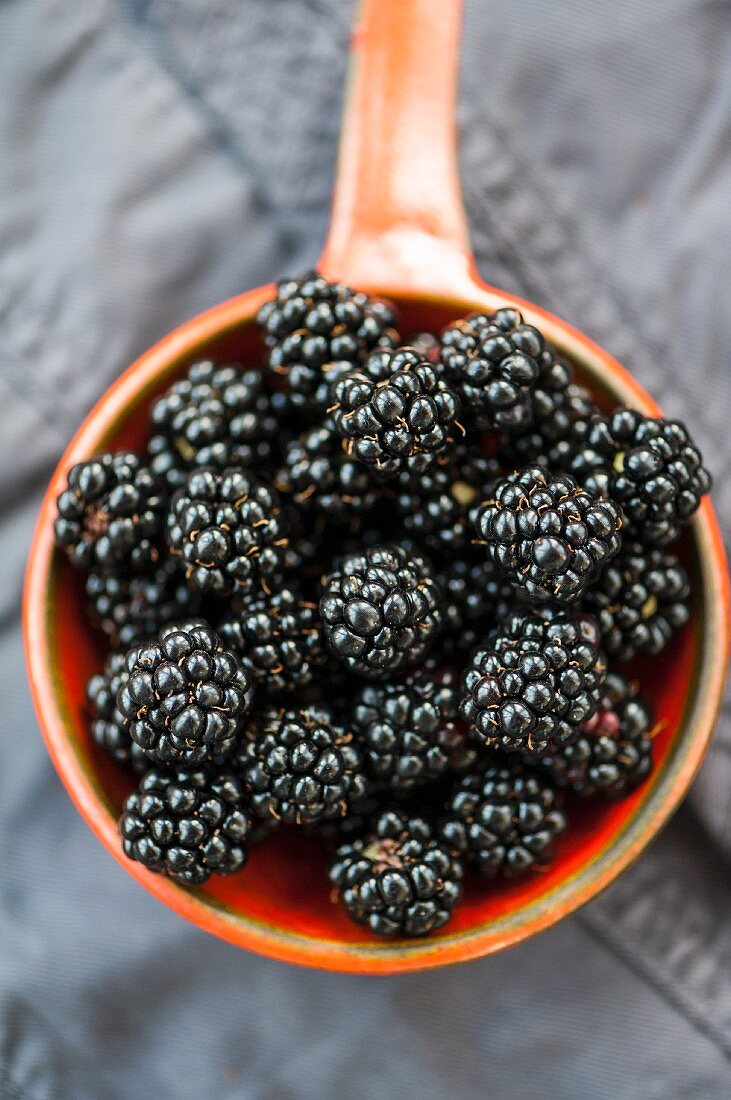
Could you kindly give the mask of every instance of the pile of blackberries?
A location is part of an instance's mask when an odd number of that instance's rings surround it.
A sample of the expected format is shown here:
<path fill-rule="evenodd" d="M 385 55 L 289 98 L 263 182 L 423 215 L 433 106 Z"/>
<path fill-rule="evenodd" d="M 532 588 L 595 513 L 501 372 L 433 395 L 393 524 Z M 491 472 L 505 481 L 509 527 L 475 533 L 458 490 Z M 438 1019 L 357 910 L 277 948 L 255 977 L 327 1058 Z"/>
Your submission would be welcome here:
<path fill-rule="evenodd" d="M 108 643 L 107 663 L 88 683 L 90 731 L 99 746 L 141 778 L 122 810 L 120 832 L 126 856 L 191 887 L 243 869 L 249 847 L 276 828 L 301 827 L 336 847 L 330 876 L 347 914 L 377 934 L 415 936 L 443 927 L 460 899 L 465 864 L 492 878 L 543 869 L 553 860 L 573 795 L 622 797 L 651 771 L 653 718 L 632 677 L 607 663 L 659 652 L 688 620 L 689 578 L 669 546 L 696 510 L 711 480 L 683 425 L 624 409 L 603 414 L 539 331 L 512 308 L 471 315 L 435 335 L 401 340 L 393 307 L 312 273 L 282 282 L 258 316 L 266 352 L 263 364 L 196 363 L 151 405 L 147 454 L 105 453 L 72 468 L 57 505 L 56 544 L 86 576 L 89 615 Z"/>

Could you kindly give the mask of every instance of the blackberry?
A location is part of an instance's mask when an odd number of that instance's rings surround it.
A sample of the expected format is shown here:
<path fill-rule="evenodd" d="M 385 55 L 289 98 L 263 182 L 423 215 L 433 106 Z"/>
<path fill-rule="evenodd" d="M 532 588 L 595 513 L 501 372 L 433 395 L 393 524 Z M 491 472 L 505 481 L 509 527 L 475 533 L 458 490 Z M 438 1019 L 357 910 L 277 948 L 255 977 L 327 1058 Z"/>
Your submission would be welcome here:
<path fill-rule="evenodd" d="M 398 935 L 421 936 L 443 927 L 449 919 L 461 896 L 462 866 L 437 839 L 429 825 L 424 819 L 396 812 L 386 812 L 377 821 L 373 833 L 340 848 L 329 874 L 347 913 L 355 922 L 366 926 L 375 934 L 386 936 Z"/>
<path fill-rule="evenodd" d="M 439 370 L 411 348 L 373 352 L 360 371 L 347 374 L 334 383 L 331 389 L 331 409 L 334 425 L 342 438 L 346 450 L 379 476 L 394 477 L 404 470 L 418 476 L 432 467 L 447 454 L 450 446 L 464 432 L 457 420 L 460 408 L 459 398 L 443 379 Z"/>
<path fill-rule="evenodd" d="M 444 635 L 441 647 L 446 656 L 461 657 L 468 653 L 483 641 L 515 601 L 512 587 L 497 566 L 489 559 L 473 560 L 458 558 L 446 565 L 438 575 L 438 582 L 443 593 Z"/>
<path fill-rule="evenodd" d="M 163 874 L 184 885 L 202 885 L 214 874 L 229 875 L 241 869 L 247 860 L 246 843 L 252 829 L 242 782 L 231 771 L 215 772 L 203 767 L 195 770 L 154 768 L 145 774 L 138 789 L 126 799 L 119 825 L 124 851 L 128 858 L 141 863 L 152 871 Z"/>
<path fill-rule="evenodd" d="M 459 686 L 457 674 L 447 670 L 438 672 L 418 670 L 400 682 L 365 685 L 356 698 L 353 719 L 355 729 L 362 739 L 367 765 L 374 780 L 402 789 L 440 778 L 451 771 L 464 771 L 474 763 L 475 752 L 458 720 Z"/>
<path fill-rule="evenodd" d="M 330 534 L 325 525 L 320 526 L 307 521 L 313 517 L 304 516 L 296 509 L 290 507 L 283 500 L 282 512 L 288 533 L 288 544 L 284 551 L 283 566 L 281 576 L 277 576 L 260 589 L 264 594 L 271 593 L 289 582 L 288 578 L 297 577 L 316 587 L 323 570 L 323 546 Z M 233 602 L 249 600 L 257 596 L 243 593 L 234 595 Z"/>
<path fill-rule="evenodd" d="M 639 542 L 635 541 L 624 545 L 621 552 L 605 569 L 596 584 L 585 593 L 583 606 L 599 620 L 603 647 L 609 655 L 626 662 L 640 652 L 656 655 L 663 650 L 676 630 L 685 625 L 689 619 L 690 584 L 686 573 L 676 556 L 661 548 L 646 548 Z"/>
<path fill-rule="evenodd" d="M 176 382 L 151 407 L 152 434 L 148 447 L 151 468 L 173 487 L 179 486 L 188 470 L 204 466 L 258 468 L 272 460 L 278 428 L 270 400 L 264 389 L 264 375 L 257 369 L 244 370 L 240 365 L 221 365 L 208 360 L 193 364 L 183 379 Z"/>
<path fill-rule="evenodd" d="M 580 429 L 569 453 L 571 472 L 585 484 L 589 490 L 609 497 L 621 506 L 630 524 L 643 544 L 666 545 L 678 536 L 681 526 L 688 522 L 699 506 L 701 498 L 711 488 L 711 476 L 703 465 L 702 457 L 683 424 L 677 421 L 649 418 L 632 409 L 622 408 L 607 417 L 596 416 Z"/>
<path fill-rule="evenodd" d="M 277 493 L 249 473 L 233 468 L 219 471 L 209 467 L 191 471 L 173 497 L 167 519 L 167 535 L 170 552 L 181 559 L 189 585 L 199 590 L 224 595 L 237 591 L 248 593 L 267 588 L 267 583 L 280 574 L 286 562 L 287 528 Z"/>
<path fill-rule="evenodd" d="M 317 674 L 305 687 L 297 689 L 296 699 L 273 700 L 270 705 L 295 706 L 306 709 L 312 706 L 318 709 L 325 709 L 332 717 L 336 725 L 352 726 L 352 716 L 353 698 L 362 685 L 363 681 L 349 672 L 328 654 L 326 664 L 317 670 Z"/>
<path fill-rule="evenodd" d="M 590 796 L 598 793 L 613 797 L 622 796 L 646 779 L 652 769 L 652 718 L 650 706 L 639 696 L 638 685 L 615 673 L 610 673 L 605 682 L 601 704 L 593 716 L 583 724 L 578 741 L 536 761 L 555 782 L 582 796 Z"/>
<path fill-rule="evenodd" d="M 326 643 L 331 652 L 352 671 L 367 677 L 381 677 L 418 662 L 426 653 L 442 626 L 441 594 L 430 568 L 422 557 L 398 545 L 385 545 L 346 555 L 334 572 L 324 579 L 320 608 Z"/>
<path fill-rule="evenodd" d="M 429 822 L 434 822 L 442 810 L 445 798 L 454 775 L 404 788 L 391 786 L 368 780 L 365 795 L 350 807 L 344 818 L 330 819 L 307 828 L 307 832 L 336 847 L 360 839 L 368 833 L 373 831 L 374 823 L 381 814 L 388 812 L 397 812 L 410 818 L 419 817 Z"/>
<path fill-rule="evenodd" d="M 396 483 L 396 506 L 402 520 L 404 530 L 431 551 L 449 553 L 460 551 L 473 539 L 469 511 L 488 495 L 500 473 L 498 461 L 474 449 L 461 446 L 451 461 L 426 472 L 418 480 L 408 473 L 400 475 Z"/>
<path fill-rule="evenodd" d="M 433 363 L 438 363 L 440 355 L 440 346 L 439 341 L 435 335 L 426 331 L 422 331 L 407 340 L 407 345 L 412 348 L 423 358 Z"/>
<path fill-rule="evenodd" d="M 116 705 L 117 694 L 128 678 L 124 653 L 114 652 L 108 655 L 103 672 L 93 675 L 87 683 L 86 695 L 91 711 L 91 732 L 95 742 L 118 763 L 127 766 L 131 765 L 136 771 L 143 771 L 150 764 L 141 748 L 132 740 L 123 717 Z"/>
<path fill-rule="evenodd" d="M 371 351 L 381 346 L 394 347 L 398 343 L 397 320 L 394 310 L 386 303 L 355 292 L 342 284 L 330 283 L 314 270 L 299 278 L 282 280 L 277 284 L 276 297 L 262 306 L 257 317 L 268 351 L 268 367 L 275 375 L 286 379 L 289 400 L 295 409 L 324 410 L 328 403 L 329 387 L 333 379 L 360 365 Z"/>
<path fill-rule="evenodd" d="M 482 772 L 466 776 L 457 785 L 448 802 L 440 831 L 442 840 L 454 854 L 474 861 L 482 873 L 490 876 L 512 877 L 533 870 L 545 869 L 554 858 L 555 839 L 567 828 L 556 789 L 549 778 L 532 770 L 520 761 L 502 761 L 496 758 Z"/>
<path fill-rule="evenodd" d="M 343 451 L 342 442 L 331 423 L 325 423 L 313 428 L 287 445 L 283 464 L 278 473 L 275 482 L 276 487 L 285 499 L 290 498 L 303 511 L 315 510 L 336 519 L 350 518 L 363 515 L 374 508 L 382 496 L 382 490 L 369 472 L 360 462 Z"/>
<path fill-rule="evenodd" d="M 246 662 L 256 681 L 265 690 L 272 692 L 290 691 L 309 685 L 326 660 L 321 625 L 317 605 L 301 598 L 288 587 L 271 596 L 242 602 L 219 625 L 219 633 L 224 642 Z"/>
<path fill-rule="evenodd" d="M 606 660 L 600 648 L 600 633 L 596 622 L 590 615 L 546 609 L 546 612 L 514 610 L 474 653 L 462 681 L 461 715 L 487 744 L 507 751 L 526 750 L 542 753 L 577 739 L 580 727 L 598 708 L 606 672 Z"/>
<path fill-rule="evenodd" d="M 475 313 L 448 326 L 441 335 L 441 360 L 448 378 L 458 390 L 466 407 L 476 415 L 480 424 L 508 432 L 513 432 L 533 422 L 534 415 L 532 394 L 552 357 L 541 334 L 534 326 L 526 324 L 518 310 L 504 308 L 492 313 Z"/>
<path fill-rule="evenodd" d="M 582 489 L 569 474 L 550 474 L 537 464 L 508 476 L 497 484 L 492 498 L 477 508 L 474 524 L 491 557 L 517 587 L 522 588 L 532 602 L 555 601 L 565 603 L 575 602 L 602 567 L 620 550 L 622 518 L 618 508 L 609 500 L 598 500 Z"/>
<path fill-rule="evenodd" d="M 561 374 L 564 365 L 560 364 L 547 381 L 540 383 L 533 394 L 534 421 L 527 429 L 507 437 L 503 441 L 500 454 L 503 461 L 514 468 L 520 468 L 531 462 L 565 470 L 566 464 L 562 456 L 571 446 L 571 441 L 579 428 L 600 412 L 587 389 L 571 380 L 572 373 Z"/>
<path fill-rule="evenodd" d="M 137 575 L 115 575 L 96 569 L 89 574 L 86 583 L 86 593 L 91 601 L 93 619 L 107 636 L 113 647 L 126 649 L 153 636 L 165 625 L 185 615 L 196 616 L 201 607 L 201 595 L 186 585 L 182 573 L 174 561 L 167 560 L 152 571 Z"/>
<path fill-rule="evenodd" d="M 156 640 L 131 649 L 126 656 L 127 678 L 117 694 L 117 706 L 127 724 L 132 740 L 141 747 L 150 759 L 160 764 L 196 766 L 204 761 L 222 762 L 230 756 L 239 738 L 241 721 L 251 707 L 253 694 L 251 674 L 223 644 L 215 632 L 203 625 L 190 625 L 188 629 L 166 628 Z"/>
<path fill-rule="evenodd" d="M 331 846 L 339 847 L 343 844 L 363 836 L 377 816 L 384 811 L 385 794 L 390 795 L 395 792 L 385 792 L 366 783 L 365 793 L 356 801 L 350 804 L 345 816 L 325 819 L 303 827 L 304 832 Z"/>
<path fill-rule="evenodd" d="M 250 729 L 238 755 L 238 765 L 255 813 L 262 818 L 290 823 L 309 824 L 343 815 L 366 794 L 366 785 L 360 752 L 351 733 L 335 723 L 331 713 L 323 707 L 309 706 L 299 709 L 278 709 L 270 706 L 260 714 Z"/>
<path fill-rule="evenodd" d="M 105 452 L 90 460 L 73 466 L 68 473 L 66 487 L 57 499 L 58 514 L 54 526 L 56 544 L 66 553 L 74 565 L 85 568 L 98 567 L 108 571 L 126 568 L 143 569 L 158 558 L 158 545 L 162 535 L 166 503 L 158 480 L 136 455 L 124 452 L 114 453 Z"/>

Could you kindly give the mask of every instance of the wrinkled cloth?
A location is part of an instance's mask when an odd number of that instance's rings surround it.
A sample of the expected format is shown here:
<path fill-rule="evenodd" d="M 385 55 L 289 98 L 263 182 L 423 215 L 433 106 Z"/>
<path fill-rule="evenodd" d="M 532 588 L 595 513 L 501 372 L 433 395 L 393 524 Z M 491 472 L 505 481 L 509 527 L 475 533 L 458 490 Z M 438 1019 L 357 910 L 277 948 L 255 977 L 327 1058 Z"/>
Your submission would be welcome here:
<path fill-rule="evenodd" d="M 352 8 L 347 0 L 6 0 L 0 6 L 0 562 L 0 696 L 3 705 L 0 804 L 0 1096 L 16 1100 L 234 1097 L 248 1100 L 384 1098 L 527 1100 L 725 1100 L 731 1091 L 731 713 L 726 705 L 711 750 L 684 807 L 634 868 L 585 909 L 541 936 L 500 956 L 431 973 L 381 979 L 303 971 L 240 951 L 191 927 L 148 895 L 106 854 L 76 814 L 46 756 L 25 686 L 19 620 L 23 567 L 42 490 L 68 438 L 95 400 L 126 365 L 163 332 L 218 300 L 314 263 L 326 231 Z M 727 532 L 731 514 L 731 6 L 708 0 L 618 0 L 609 7 L 584 0 L 467 2 L 460 101 L 461 169 L 477 261 L 487 279 L 569 318 L 613 352 L 700 441 L 716 474 L 715 501 Z"/>

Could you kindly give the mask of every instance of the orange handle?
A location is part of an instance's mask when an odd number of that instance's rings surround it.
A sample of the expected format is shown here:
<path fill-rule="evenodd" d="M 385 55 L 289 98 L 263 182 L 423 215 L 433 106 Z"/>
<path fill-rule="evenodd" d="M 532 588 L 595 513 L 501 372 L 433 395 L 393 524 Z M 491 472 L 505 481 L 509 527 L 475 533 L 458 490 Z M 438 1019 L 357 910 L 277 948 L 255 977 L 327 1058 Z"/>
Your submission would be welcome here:
<path fill-rule="evenodd" d="M 428 297 L 469 295 L 476 287 L 457 167 L 456 94 L 459 62 L 462 0 L 363 0 L 358 24 L 353 33 L 350 69 L 329 235 L 319 266 L 325 275 L 365 290 L 394 291 Z"/>

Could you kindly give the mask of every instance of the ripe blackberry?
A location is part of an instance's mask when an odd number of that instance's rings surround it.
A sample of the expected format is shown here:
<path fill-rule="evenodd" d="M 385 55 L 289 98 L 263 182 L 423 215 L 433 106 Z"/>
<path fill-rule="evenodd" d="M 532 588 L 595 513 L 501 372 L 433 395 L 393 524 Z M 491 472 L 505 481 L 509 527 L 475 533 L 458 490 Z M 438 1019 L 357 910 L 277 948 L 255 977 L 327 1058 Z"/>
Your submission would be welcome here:
<path fill-rule="evenodd" d="M 442 626 L 441 594 L 430 568 L 422 557 L 400 545 L 386 545 L 372 548 L 346 555 L 334 572 L 324 579 L 320 608 L 326 643 L 331 652 L 352 671 L 364 676 L 378 678 L 420 661 Z"/>
<path fill-rule="evenodd" d="M 440 346 L 438 338 L 430 332 L 422 331 L 409 338 L 406 342 L 407 346 L 411 347 L 423 358 L 433 363 L 438 363 L 440 355 Z"/>
<path fill-rule="evenodd" d="M 638 685 L 615 673 L 610 673 L 605 680 L 601 705 L 592 717 L 583 724 L 577 741 L 535 761 L 556 782 L 582 796 L 590 796 L 598 793 L 619 798 L 646 779 L 652 769 L 652 718 L 650 706 L 639 696 Z"/>
<path fill-rule="evenodd" d="M 361 755 L 350 732 L 335 723 L 331 713 L 323 707 L 309 706 L 299 709 L 281 709 L 270 707 L 262 712 L 248 732 L 236 759 L 255 813 L 262 818 L 290 823 L 307 824 L 342 816 L 363 797 L 366 791 Z"/>
<path fill-rule="evenodd" d="M 331 410 L 335 427 L 342 438 L 347 452 L 381 476 L 394 477 L 402 471 L 420 475 L 446 456 L 449 446 L 464 433 L 457 421 L 460 407 L 459 398 L 443 379 L 439 370 L 409 347 L 396 350 L 380 350 L 370 356 L 361 370 L 347 374 L 334 383 L 331 389 Z"/>
<path fill-rule="evenodd" d="M 355 729 L 362 739 L 367 765 L 374 780 L 402 789 L 440 778 L 451 771 L 464 771 L 474 763 L 476 754 L 458 720 L 459 686 L 457 674 L 450 671 L 437 672 L 419 670 L 410 674 L 401 682 L 365 685 L 356 698 L 353 719 Z"/>
<path fill-rule="evenodd" d="M 391 786 L 376 782 L 367 777 L 366 795 L 350 806 L 346 815 L 342 818 L 330 819 L 305 828 L 307 832 L 336 847 L 360 838 L 373 831 L 374 823 L 380 815 L 386 812 L 398 812 L 410 818 L 418 817 L 433 823 L 441 812 L 453 775 L 435 781 L 431 781 L 404 788 Z"/>
<path fill-rule="evenodd" d="M 384 809 L 386 796 L 392 796 L 395 792 L 379 790 L 367 781 L 364 796 L 350 804 L 344 817 L 328 818 L 303 827 L 304 832 L 331 846 L 338 847 L 364 835 L 370 827 L 373 821 Z"/>
<path fill-rule="evenodd" d="M 553 358 L 542 335 L 534 326 L 526 324 L 518 310 L 504 308 L 490 314 L 475 313 L 448 326 L 441 335 L 441 360 L 447 376 L 460 394 L 466 407 L 476 415 L 479 423 L 507 432 L 514 432 L 534 421 L 533 392 Z"/>
<path fill-rule="evenodd" d="M 609 500 L 598 500 L 581 488 L 570 475 L 549 473 L 536 464 L 508 476 L 497 484 L 492 498 L 478 508 L 475 515 L 475 526 L 491 557 L 517 587 L 524 590 L 532 602 L 555 601 L 567 604 L 576 601 L 598 572 L 620 550 L 622 518 L 618 508 Z"/>
<path fill-rule="evenodd" d="M 185 885 L 202 885 L 214 874 L 229 875 L 241 869 L 247 860 L 246 843 L 252 829 L 242 782 L 230 771 L 217 772 L 202 767 L 195 770 L 154 768 L 145 774 L 138 789 L 126 799 L 119 825 L 124 851 L 128 858 Z"/>
<path fill-rule="evenodd" d="M 528 750 L 538 753 L 569 743 L 578 737 L 579 728 L 598 708 L 606 672 L 606 660 L 600 648 L 600 633 L 596 622 L 590 615 L 547 609 L 543 612 L 515 610 L 502 623 L 474 653 L 462 681 L 461 715 L 487 744 L 507 751 Z"/>
<path fill-rule="evenodd" d="M 126 656 L 127 678 L 117 694 L 117 706 L 128 726 L 131 738 L 157 764 L 196 766 L 204 761 L 222 762 L 230 756 L 238 741 L 241 721 L 251 707 L 253 694 L 251 674 L 223 644 L 215 632 L 205 626 L 191 625 L 189 629 L 165 628 L 155 641 L 132 648 Z"/>
<path fill-rule="evenodd" d="M 397 935 L 418 936 L 427 934 L 445 926 L 461 896 L 462 866 L 437 839 L 426 820 L 397 812 L 386 812 L 377 820 L 374 833 L 340 847 L 329 875 L 349 916 L 357 923 L 365 925 L 375 934 L 386 936 Z"/>
<path fill-rule="evenodd" d="M 267 588 L 267 583 L 280 574 L 286 562 L 287 528 L 276 492 L 248 473 L 234 468 L 219 471 L 209 467 L 190 472 L 173 498 L 167 518 L 167 538 L 171 553 L 181 558 L 189 585 L 199 590 L 224 595 L 235 592 L 250 593 Z"/>
<path fill-rule="evenodd" d="M 567 469 L 562 456 L 572 445 L 572 441 L 577 430 L 599 412 L 588 390 L 571 380 L 574 376 L 565 365 L 559 364 L 547 381 L 540 382 L 532 395 L 534 419 L 528 429 L 504 438 L 500 455 L 505 464 L 518 469 L 529 463 L 537 463 L 552 468 Z"/>
<path fill-rule="evenodd" d="M 354 696 L 362 685 L 363 681 L 349 672 L 327 654 L 327 664 L 317 670 L 317 674 L 305 687 L 298 689 L 294 698 L 279 699 L 269 702 L 271 706 L 286 706 L 307 709 L 311 706 L 319 710 L 325 709 L 332 717 L 336 725 L 347 726 L 349 732 L 352 725 L 352 712 Z"/>
<path fill-rule="evenodd" d="M 396 484 L 396 506 L 406 532 L 431 551 L 453 553 L 462 550 L 473 538 L 469 515 L 472 508 L 488 496 L 500 473 L 500 467 L 496 459 L 464 446 L 457 448 L 453 459 L 416 478 L 407 473 L 399 475 Z"/>
<path fill-rule="evenodd" d="M 219 625 L 219 633 L 225 644 L 247 663 L 256 681 L 268 692 L 280 692 L 303 688 L 311 682 L 326 659 L 317 604 L 306 601 L 288 587 L 270 596 L 239 603 Z"/>
<path fill-rule="evenodd" d="M 515 602 L 515 591 L 496 565 L 489 559 L 458 558 L 446 564 L 438 575 L 438 580 L 445 597 L 444 606 L 445 629 L 455 631 L 468 631 L 479 626 L 483 638 L 512 607 Z"/>
<path fill-rule="evenodd" d="M 386 303 L 355 292 L 342 284 L 330 283 L 314 270 L 299 278 L 282 280 L 277 285 L 276 297 L 262 306 L 257 317 L 268 351 L 268 366 L 275 375 L 286 379 L 289 399 L 295 409 L 324 410 L 328 403 L 329 387 L 334 378 L 362 364 L 369 353 L 378 347 L 394 347 L 398 344 L 397 320 L 394 310 Z"/>
<path fill-rule="evenodd" d="M 490 632 L 516 601 L 512 587 L 497 566 L 489 559 L 473 560 L 458 558 L 446 565 L 438 575 L 438 582 L 444 595 L 444 637 L 441 644 L 441 650 L 446 656 L 460 659 L 485 640 Z"/>
<path fill-rule="evenodd" d="M 56 544 L 65 552 L 74 565 L 85 568 L 98 567 L 106 570 L 143 569 L 158 558 L 158 544 L 162 535 L 166 503 L 157 478 L 134 454 L 122 452 L 114 453 L 107 452 L 72 467 L 68 474 L 66 487 L 57 499 L 58 514 L 54 526 Z"/>
<path fill-rule="evenodd" d="M 602 635 L 602 644 L 607 653 L 624 662 L 641 652 L 656 655 L 664 649 L 674 632 L 688 622 L 690 614 L 689 608 L 690 586 L 687 574 L 676 557 L 662 548 L 646 548 L 639 542 L 635 541 L 624 545 L 619 555 L 606 567 L 596 584 L 585 593 L 583 606 L 598 619 Z"/>
<path fill-rule="evenodd" d="M 103 672 L 93 675 L 87 683 L 86 694 L 91 711 L 91 732 L 95 742 L 119 764 L 131 766 L 137 771 L 143 771 L 150 764 L 142 750 L 132 739 L 123 717 L 116 705 L 117 694 L 128 678 L 124 653 L 114 652 L 108 655 Z"/>
<path fill-rule="evenodd" d="M 681 526 L 689 520 L 698 508 L 701 498 L 711 488 L 711 476 L 703 466 L 702 457 L 683 424 L 677 421 L 649 418 L 634 410 L 623 407 L 607 417 L 597 416 L 584 425 L 574 441 L 570 458 L 570 469 L 591 491 L 609 497 L 621 506 L 637 537 L 645 544 L 666 545 L 677 537 Z"/>
<path fill-rule="evenodd" d="M 356 459 L 343 451 L 342 442 L 331 423 L 327 422 L 313 428 L 287 445 L 283 464 L 278 473 L 275 482 L 276 487 L 285 499 L 290 498 L 303 511 L 315 510 L 328 516 L 339 519 L 361 516 L 375 507 L 382 495 L 382 491 L 370 472 Z"/>
<path fill-rule="evenodd" d="M 181 571 L 173 561 L 168 560 L 153 570 L 139 575 L 124 575 L 108 574 L 101 570 L 94 570 L 87 576 L 86 593 L 91 601 L 93 619 L 108 637 L 113 647 L 125 649 L 153 636 L 165 625 L 185 615 L 196 616 L 201 607 L 201 595 L 186 585 Z"/>
<path fill-rule="evenodd" d="M 271 460 L 278 431 L 277 421 L 264 388 L 264 375 L 257 369 L 244 370 L 240 365 L 222 365 L 207 360 L 191 365 L 185 378 L 176 382 L 151 407 L 152 437 L 148 445 L 151 468 L 173 487 L 179 486 L 188 470 L 204 466 L 258 468 Z"/>
<path fill-rule="evenodd" d="M 549 778 L 532 770 L 520 761 L 503 761 L 496 758 L 482 772 L 465 776 L 457 785 L 448 802 L 440 831 L 442 840 L 455 855 L 469 858 L 476 863 L 481 872 L 491 877 L 498 875 L 512 877 L 533 870 L 545 869 L 554 858 L 555 839 L 566 829 L 566 822 L 555 787 Z"/>

